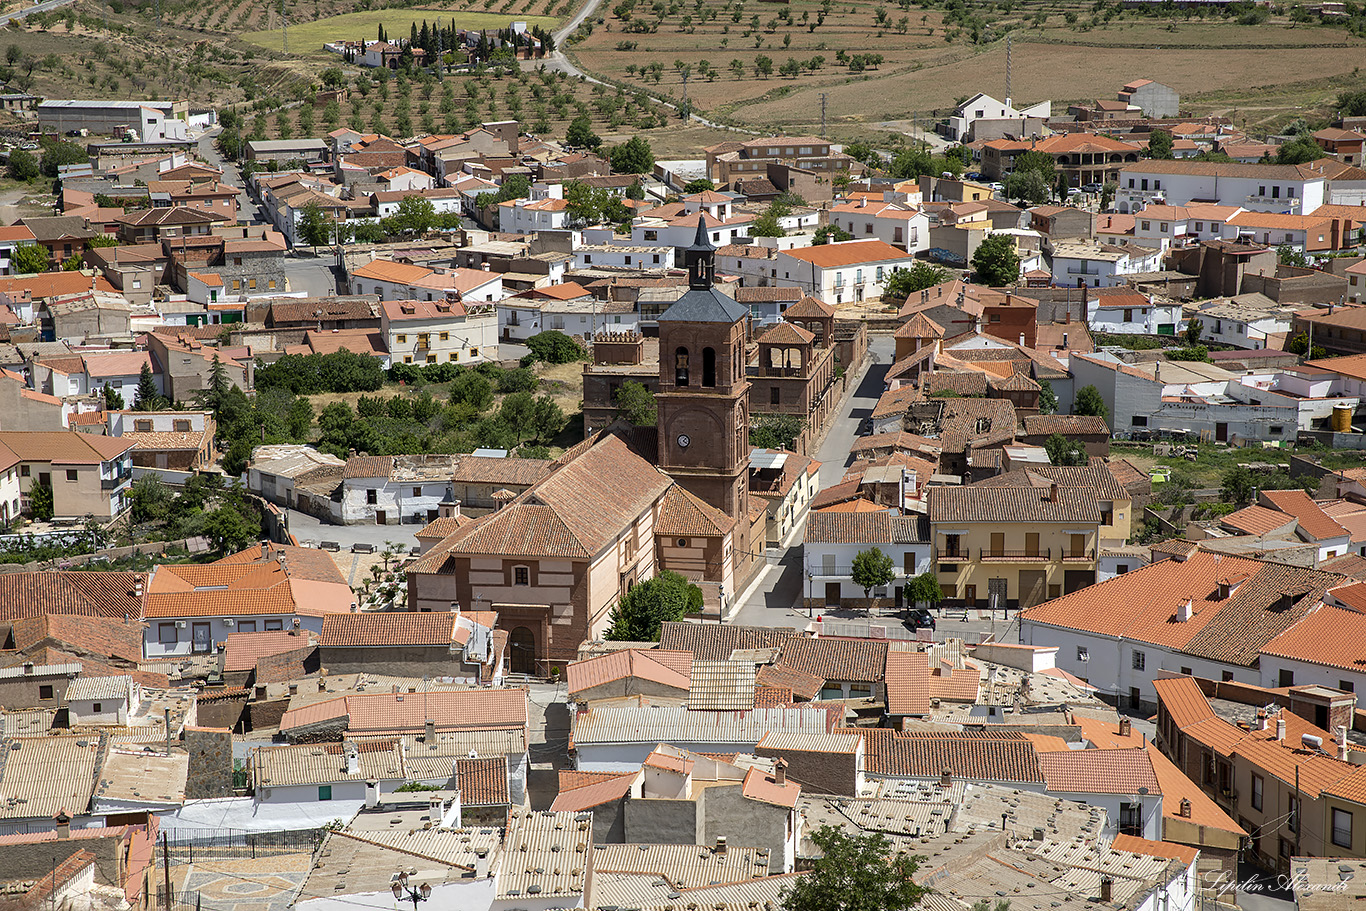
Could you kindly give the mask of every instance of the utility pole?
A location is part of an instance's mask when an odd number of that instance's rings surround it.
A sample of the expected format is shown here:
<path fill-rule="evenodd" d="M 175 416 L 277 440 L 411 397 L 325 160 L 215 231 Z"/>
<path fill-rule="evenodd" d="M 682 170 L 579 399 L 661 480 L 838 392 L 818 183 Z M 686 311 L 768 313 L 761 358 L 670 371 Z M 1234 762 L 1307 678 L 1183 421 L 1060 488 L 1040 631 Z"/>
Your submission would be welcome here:
<path fill-rule="evenodd" d="M 821 130 L 820 135 L 822 139 L 826 139 L 826 111 L 827 93 L 822 92 L 819 96 L 821 100 Z"/>
<path fill-rule="evenodd" d="M 1007 105 L 1013 105 L 1012 84 L 1012 37 L 1008 32 L 1007 36 L 1006 61 L 1006 74 L 1005 93 Z"/>
<path fill-rule="evenodd" d="M 285 8 L 285 0 L 281 0 L 281 11 L 283 42 L 283 51 L 286 55 L 289 53 L 288 42 L 288 26 Z"/>
<path fill-rule="evenodd" d="M 168 838 L 167 833 L 163 830 L 162 837 L 165 901 L 165 911 L 170 911 L 171 905 L 171 883 L 169 865 L 169 859 Z"/>

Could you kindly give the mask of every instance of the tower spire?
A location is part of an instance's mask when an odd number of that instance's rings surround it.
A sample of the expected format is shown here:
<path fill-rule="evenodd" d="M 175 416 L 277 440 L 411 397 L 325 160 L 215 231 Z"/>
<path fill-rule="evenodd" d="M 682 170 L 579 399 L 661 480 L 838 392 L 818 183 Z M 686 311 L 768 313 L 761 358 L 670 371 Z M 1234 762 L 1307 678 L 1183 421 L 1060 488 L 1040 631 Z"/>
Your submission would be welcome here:
<path fill-rule="evenodd" d="M 697 231 L 692 245 L 685 249 L 685 260 L 689 273 L 689 290 L 706 290 L 712 288 L 714 277 L 714 258 L 716 249 L 709 240 L 705 222 L 705 214 L 699 212 Z"/>

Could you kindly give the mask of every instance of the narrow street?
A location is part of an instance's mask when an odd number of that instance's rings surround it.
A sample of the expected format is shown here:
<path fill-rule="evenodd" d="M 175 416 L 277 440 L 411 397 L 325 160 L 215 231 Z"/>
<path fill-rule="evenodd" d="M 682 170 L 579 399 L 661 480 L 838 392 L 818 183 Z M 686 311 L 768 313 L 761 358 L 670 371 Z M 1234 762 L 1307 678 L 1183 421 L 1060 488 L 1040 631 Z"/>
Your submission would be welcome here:
<path fill-rule="evenodd" d="M 894 341 L 889 335 L 870 338 L 869 355 L 862 372 L 852 383 L 824 440 L 817 450 L 816 458 L 821 461 L 820 484 L 822 490 L 839 482 L 850 460 L 850 448 L 858 437 L 859 424 L 869 415 L 883 391 L 883 378 L 891 363 L 894 351 Z M 805 614 L 794 609 L 801 599 L 804 583 L 801 543 L 806 521 L 804 515 L 790 538 L 779 564 L 765 567 L 726 620 L 740 625 L 769 626 L 798 625 L 805 622 Z"/>

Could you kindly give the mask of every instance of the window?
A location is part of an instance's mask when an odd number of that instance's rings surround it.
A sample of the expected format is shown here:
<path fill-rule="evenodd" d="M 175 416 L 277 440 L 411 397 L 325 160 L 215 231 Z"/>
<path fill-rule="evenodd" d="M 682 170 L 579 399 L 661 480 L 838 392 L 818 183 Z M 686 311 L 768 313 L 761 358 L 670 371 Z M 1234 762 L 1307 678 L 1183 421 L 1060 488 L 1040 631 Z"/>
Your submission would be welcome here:
<path fill-rule="evenodd" d="M 419 485 L 412 488 L 412 497 L 422 497 L 422 489 Z"/>
<path fill-rule="evenodd" d="M 438 358 L 437 354 L 428 354 L 426 357 L 426 363 L 431 364 L 437 362 Z"/>
<path fill-rule="evenodd" d="M 1263 809 L 1264 780 L 1261 775 L 1251 774 L 1251 804 L 1254 809 L 1259 811 Z"/>
<path fill-rule="evenodd" d="M 1145 231 L 1150 231 L 1150 221 L 1143 221 L 1141 224 L 1141 229 Z"/>
<path fill-rule="evenodd" d="M 263 629 L 267 631 L 278 631 L 283 629 L 283 620 L 276 618 L 278 619 L 266 619 L 263 624 Z"/>
<path fill-rule="evenodd" d="M 377 489 L 367 489 L 366 494 L 366 501 L 367 505 L 377 505 Z"/>
<path fill-rule="evenodd" d="M 1131 417 L 1131 425 L 1137 427 L 1146 427 L 1148 424 L 1148 418 L 1144 415 L 1135 415 Z"/>
<path fill-rule="evenodd" d="M 1135 178 L 1128 178 L 1128 188 L 1133 189 L 1135 186 Z"/>
<path fill-rule="evenodd" d="M 1161 180 L 1154 180 L 1154 190 L 1161 190 Z"/>
<path fill-rule="evenodd" d="M 1289 812 L 1287 818 L 1287 828 L 1292 832 L 1298 833 L 1299 829 L 1299 801 L 1293 796 L 1289 796 Z"/>
<path fill-rule="evenodd" d="M 1349 680 L 1340 680 L 1337 688 L 1344 692 L 1354 692 L 1354 682 Z"/>
<path fill-rule="evenodd" d="M 1076 652 L 1077 652 L 1077 661 L 1089 661 L 1089 654 L 1088 647 L 1084 646 L 1077 646 Z"/>
<path fill-rule="evenodd" d="M 1147 178 L 1141 180 L 1141 190 L 1145 191 L 1149 189 L 1149 182 Z M 1132 180 L 1131 183 L 1132 186 Z"/>
<path fill-rule="evenodd" d="M 1194 225 L 1194 230 L 1198 233 L 1203 231 L 1203 222 L 1196 222 Z"/>
<path fill-rule="evenodd" d="M 45 700 L 54 698 L 53 685 L 40 685 L 39 690 L 39 694 L 40 698 Z"/>
<path fill-rule="evenodd" d="M 396 338 L 397 343 L 401 344 L 406 343 L 406 334 L 398 334 Z"/>
<path fill-rule="evenodd" d="M 1159 230 L 1160 233 L 1168 233 L 1168 223 L 1162 222 L 1164 223 L 1160 223 Z"/>
<path fill-rule="evenodd" d="M 175 432 L 190 432 L 191 428 L 191 422 L 187 420 L 173 420 L 173 428 Z"/>
<path fill-rule="evenodd" d="M 93 713 L 102 713 L 102 702 L 94 702 L 93 705 Z"/>
<path fill-rule="evenodd" d="M 238 279 L 232 279 L 232 291 L 239 291 L 241 288 L 241 281 Z"/>
<path fill-rule="evenodd" d="M 20 477 L 30 477 L 30 465 L 20 465 Z"/>
<path fill-rule="evenodd" d="M 513 568 L 513 584 L 517 586 L 529 586 L 529 567 L 525 566 L 517 566 Z"/>
<path fill-rule="evenodd" d="M 67 481 L 77 481 L 79 477 L 79 471 L 76 469 L 67 469 L 65 473 Z"/>
<path fill-rule="evenodd" d="M 248 280 L 248 287 L 252 290 L 256 289 L 256 279 L 253 278 Z"/>
<path fill-rule="evenodd" d="M 1264 185 L 1259 185 L 1257 195 L 1264 197 L 1266 194 L 1266 189 Z"/>
<path fill-rule="evenodd" d="M 1230 682 L 1234 679 L 1232 671 L 1223 671 L 1221 675 L 1221 680 L 1224 682 Z"/>
<path fill-rule="evenodd" d="M 273 290 L 276 288 L 276 280 L 272 279 L 268 281 L 268 289 Z"/>
<path fill-rule="evenodd" d="M 445 331 L 439 333 L 439 339 L 442 341 L 447 341 L 449 338 L 449 333 Z"/>
<path fill-rule="evenodd" d="M 780 405 L 780 391 L 779 387 L 775 386 L 770 388 L 770 405 Z"/>
<path fill-rule="evenodd" d="M 1272 435 L 1281 435 L 1283 432 L 1283 425 L 1271 425 L 1269 428 L 1269 433 Z"/>
<path fill-rule="evenodd" d="M 1134 670 L 1145 670 L 1146 662 L 1146 657 L 1144 652 L 1140 650 L 1134 650 L 1132 653 L 1132 666 Z"/>
<path fill-rule="evenodd" d="M 1289 687 L 1294 686 L 1294 672 L 1290 669 L 1283 668 L 1279 670 L 1278 679 L 1278 687 Z"/>
<path fill-rule="evenodd" d="M 164 644 L 177 642 L 179 637 L 175 624 L 173 623 L 162 623 L 158 624 L 158 642 Z"/>
<path fill-rule="evenodd" d="M 479 347 L 471 347 L 469 353 L 471 358 L 477 357 L 479 354 Z"/>
<path fill-rule="evenodd" d="M 239 255 L 239 257 L 234 257 L 233 264 L 237 266 L 242 266 L 242 259 Z"/>
<path fill-rule="evenodd" d="M 1331 840 L 1334 845 L 1350 848 L 1352 844 L 1352 813 L 1343 809 L 1333 808 L 1332 813 L 1332 829 Z"/>
<path fill-rule="evenodd" d="M 1123 321 L 1127 323 L 1132 321 L 1133 317 L 1133 313 L 1132 309 L 1125 308 L 1124 312 Z"/>
<path fill-rule="evenodd" d="M 332 785 L 320 785 L 318 788 L 318 801 L 328 801 L 332 800 Z"/>
<path fill-rule="evenodd" d="M 402 361 L 406 364 L 412 364 L 412 355 L 405 355 Z"/>
<path fill-rule="evenodd" d="M 134 279 L 132 283 L 133 290 L 141 289 L 141 279 Z"/>

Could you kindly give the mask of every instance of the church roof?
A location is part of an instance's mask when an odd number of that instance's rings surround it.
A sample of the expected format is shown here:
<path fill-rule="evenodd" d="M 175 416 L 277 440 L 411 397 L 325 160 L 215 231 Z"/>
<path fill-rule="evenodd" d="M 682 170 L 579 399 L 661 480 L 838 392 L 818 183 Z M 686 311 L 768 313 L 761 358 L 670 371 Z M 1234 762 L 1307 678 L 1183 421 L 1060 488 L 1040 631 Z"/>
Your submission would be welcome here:
<path fill-rule="evenodd" d="M 759 344 L 810 344 L 815 338 L 814 334 L 809 331 L 788 322 L 780 321 L 761 335 L 758 339 Z"/>
<path fill-rule="evenodd" d="M 683 295 L 658 318 L 658 322 L 712 322 L 735 323 L 749 316 L 749 309 L 714 288 L 690 290 Z"/>

